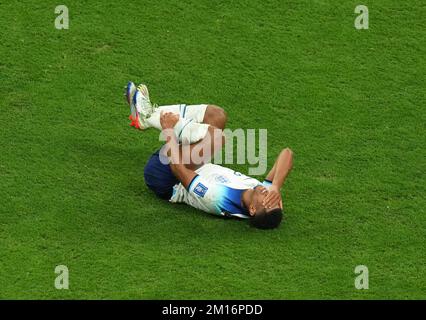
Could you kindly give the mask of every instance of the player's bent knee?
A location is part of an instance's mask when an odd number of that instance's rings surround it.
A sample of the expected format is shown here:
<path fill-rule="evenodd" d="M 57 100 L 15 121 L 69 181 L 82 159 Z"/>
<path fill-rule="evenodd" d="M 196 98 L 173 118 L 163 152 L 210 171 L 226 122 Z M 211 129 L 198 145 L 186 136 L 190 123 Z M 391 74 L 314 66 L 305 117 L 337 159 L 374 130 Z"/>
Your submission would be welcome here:
<path fill-rule="evenodd" d="M 224 109 L 223 109 L 219 107 L 218 112 L 218 116 L 220 124 L 224 125 L 222 127 L 223 130 L 225 128 L 227 120 L 227 114 Z"/>
<path fill-rule="evenodd" d="M 223 129 L 225 128 L 227 120 L 227 115 L 225 111 L 221 107 L 214 105 L 208 105 L 205 116 L 205 123 L 207 123 L 218 128 Z"/>

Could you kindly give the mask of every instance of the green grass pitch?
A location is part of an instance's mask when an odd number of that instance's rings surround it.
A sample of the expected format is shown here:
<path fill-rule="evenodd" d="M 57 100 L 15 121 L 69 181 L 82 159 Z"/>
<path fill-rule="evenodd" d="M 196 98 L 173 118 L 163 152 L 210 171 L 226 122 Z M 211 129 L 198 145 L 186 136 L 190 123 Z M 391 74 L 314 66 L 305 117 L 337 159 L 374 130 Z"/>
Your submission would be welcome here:
<path fill-rule="evenodd" d="M 107 298 L 128 299 L 352 299 L 425 298 L 426 287 L 425 144 L 425 7 L 423 1 L 370 0 L 366 1 L 287 0 L 225 1 L 197 0 L 173 1 L 26 1 L 2 1 L 0 24 L 0 298 L 29 299 Z M 182 205 L 176 206 L 157 200 L 144 184 L 143 167 L 150 154 L 159 147 L 158 133 L 153 130 L 141 133 L 130 129 L 122 88 L 128 80 L 143 81 L 150 86 L 152 99 L 159 104 L 188 103 L 215 103 L 225 108 L 229 116 L 228 128 L 268 128 L 268 165 L 284 146 L 294 149 L 296 163 L 283 192 L 287 219 L 279 229 L 265 232 L 251 228 L 244 221 L 219 219 Z M 369 7 L 369 30 L 354 29 L 354 8 L 360 3 Z M 60 4 L 69 6 L 70 30 L 56 30 L 54 8 Z M 68 265 L 70 290 L 55 290 L 55 266 Z M 355 266 L 366 265 L 369 269 L 369 290 L 355 290 Z M 232 165 L 234 169 L 247 173 L 247 165 Z"/>

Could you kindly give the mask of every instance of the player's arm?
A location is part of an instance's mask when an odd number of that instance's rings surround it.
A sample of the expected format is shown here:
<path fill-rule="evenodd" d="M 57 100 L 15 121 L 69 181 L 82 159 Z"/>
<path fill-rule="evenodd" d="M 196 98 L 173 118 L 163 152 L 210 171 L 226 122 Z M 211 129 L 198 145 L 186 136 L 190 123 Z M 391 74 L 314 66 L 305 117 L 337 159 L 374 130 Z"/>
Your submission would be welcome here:
<path fill-rule="evenodd" d="M 273 167 L 267 176 L 266 180 L 272 182 L 272 185 L 280 189 L 283 185 L 288 175 L 292 169 L 293 165 L 293 153 L 290 148 L 286 148 L 281 151 L 278 157 L 275 162 Z"/>
<path fill-rule="evenodd" d="M 222 148 L 225 142 L 225 138 L 222 130 L 217 128 L 218 127 L 209 126 L 206 136 L 200 141 L 189 146 L 190 152 L 185 152 L 184 147 L 180 146 L 182 158 L 183 157 L 189 158 L 188 161 L 184 161 L 186 167 L 191 170 L 195 171 L 201 167 L 205 164 L 210 162 L 214 157 Z"/>
<path fill-rule="evenodd" d="M 293 165 L 293 152 L 288 148 L 281 151 L 266 179 L 273 184 L 270 186 L 268 195 L 264 198 L 264 205 L 267 207 L 272 207 L 278 203 L 282 206 L 281 195 L 280 190 L 292 169 Z"/>
<path fill-rule="evenodd" d="M 197 175 L 194 171 L 189 169 L 184 165 L 182 160 L 180 156 L 180 148 L 175 134 L 173 129 L 179 119 L 179 116 L 172 113 L 161 113 L 160 118 L 160 122 L 169 148 L 167 154 L 170 159 L 170 167 L 173 173 L 177 179 L 181 182 L 184 187 L 188 189 L 190 185 L 193 180 Z"/>

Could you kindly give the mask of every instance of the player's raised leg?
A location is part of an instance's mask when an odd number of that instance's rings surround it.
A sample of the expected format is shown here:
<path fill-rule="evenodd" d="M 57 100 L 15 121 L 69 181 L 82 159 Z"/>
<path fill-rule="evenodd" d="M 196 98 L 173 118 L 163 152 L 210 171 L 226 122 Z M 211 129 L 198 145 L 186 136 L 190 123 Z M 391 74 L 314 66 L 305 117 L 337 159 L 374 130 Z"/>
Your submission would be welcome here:
<path fill-rule="evenodd" d="M 213 105 L 201 104 L 203 105 L 175 105 L 158 107 L 154 113 L 145 121 L 150 124 L 150 126 L 161 130 L 160 118 L 161 112 L 170 112 L 179 115 L 180 119 L 176 125 L 175 132 L 181 143 L 186 144 L 192 144 L 197 142 L 204 138 L 207 132 L 209 126 L 215 127 L 223 130 L 226 126 L 227 118 L 225 111 L 220 107 Z"/>
<path fill-rule="evenodd" d="M 175 127 L 175 132 L 181 143 L 186 144 L 190 144 L 195 143 L 203 139 L 207 132 L 209 125 L 222 129 L 225 127 L 227 118 L 223 109 L 217 106 L 204 104 L 200 105 L 187 105 L 183 104 L 163 106 L 157 107 L 152 105 L 150 100 L 148 88 L 142 84 L 136 88 L 132 82 L 128 82 L 126 94 L 131 111 L 131 125 L 137 129 L 144 130 L 152 127 L 161 130 L 160 115 L 163 112 L 169 112 L 180 115 L 180 119 L 178 123 Z"/>

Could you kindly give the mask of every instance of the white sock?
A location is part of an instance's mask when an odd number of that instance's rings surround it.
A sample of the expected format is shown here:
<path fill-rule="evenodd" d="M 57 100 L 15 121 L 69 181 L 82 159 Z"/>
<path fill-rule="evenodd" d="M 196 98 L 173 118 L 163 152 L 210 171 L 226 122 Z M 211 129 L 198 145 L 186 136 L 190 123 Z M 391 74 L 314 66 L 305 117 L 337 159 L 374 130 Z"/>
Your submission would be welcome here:
<path fill-rule="evenodd" d="M 159 106 L 150 117 L 144 121 L 144 127 L 147 128 L 152 127 L 161 131 L 160 116 L 161 112 L 171 112 L 177 114 L 179 114 L 180 118 L 174 129 L 178 141 L 183 144 L 193 144 L 203 139 L 207 133 L 209 125 L 202 123 L 203 121 L 207 105 L 186 105 L 183 104 L 179 105 Z"/>
<path fill-rule="evenodd" d="M 203 121 L 207 105 L 186 105 L 182 104 L 180 105 L 174 105 L 164 106 L 158 107 L 155 111 L 149 118 L 144 121 L 144 126 L 147 128 L 153 127 L 161 131 L 162 130 L 160 122 L 160 116 L 161 112 L 171 112 L 179 115 L 181 119 L 193 119 L 193 122 L 198 123 L 202 123 Z"/>
<path fill-rule="evenodd" d="M 187 119 L 181 118 L 178 122 L 174 128 L 175 135 L 180 143 L 184 145 L 191 144 L 195 143 L 203 139 L 206 135 L 208 131 L 209 126 L 208 124 L 200 123 L 195 122 L 194 119 Z"/>

